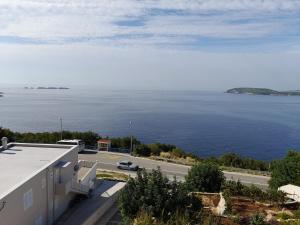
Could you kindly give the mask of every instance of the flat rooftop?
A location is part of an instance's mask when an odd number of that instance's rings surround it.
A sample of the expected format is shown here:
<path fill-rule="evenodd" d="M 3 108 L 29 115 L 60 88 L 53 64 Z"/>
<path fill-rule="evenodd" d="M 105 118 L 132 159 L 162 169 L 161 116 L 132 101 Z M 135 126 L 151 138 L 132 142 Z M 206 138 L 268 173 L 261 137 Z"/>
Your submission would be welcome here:
<path fill-rule="evenodd" d="M 75 146 L 55 145 L 29 144 L 14 144 L 6 150 L 0 150 L 0 199 L 4 197 L 19 186 L 37 174 L 41 170 L 51 164 L 71 150 Z"/>

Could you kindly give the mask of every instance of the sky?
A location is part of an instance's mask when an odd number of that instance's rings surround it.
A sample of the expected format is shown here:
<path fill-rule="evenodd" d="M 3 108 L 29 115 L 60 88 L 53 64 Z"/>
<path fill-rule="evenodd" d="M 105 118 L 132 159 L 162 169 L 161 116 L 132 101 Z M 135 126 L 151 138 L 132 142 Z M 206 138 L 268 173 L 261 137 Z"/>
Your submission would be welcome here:
<path fill-rule="evenodd" d="M 29 86 L 93 86 L 101 88 L 132 89 L 201 90 L 223 90 L 234 87 L 264 87 L 282 90 L 291 90 L 300 89 L 300 0 L 92 0 L 0 0 L 0 86 L 14 85 Z"/>

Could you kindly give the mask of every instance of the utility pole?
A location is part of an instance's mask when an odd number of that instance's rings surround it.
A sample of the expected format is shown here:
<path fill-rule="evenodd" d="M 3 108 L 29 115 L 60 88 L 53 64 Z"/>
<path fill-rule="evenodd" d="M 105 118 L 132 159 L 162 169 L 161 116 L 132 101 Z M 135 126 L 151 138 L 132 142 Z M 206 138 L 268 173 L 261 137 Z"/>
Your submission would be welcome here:
<path fill-rule="evenodd" d="M 131 137 L 130 142 L 130 155 L 132 155 L 133 147 L 133 143 L 132 128 L 132 122 L 131 120 L 129 124 L 130 128 L 130 132 L 131 136 L 130 139 Z"/>
<path fill-rule="evenodd" d="M 61 116 L 60 119 L 60 128 L 61 136 L 61 140 L 63 140 L 63 121 Z"/>

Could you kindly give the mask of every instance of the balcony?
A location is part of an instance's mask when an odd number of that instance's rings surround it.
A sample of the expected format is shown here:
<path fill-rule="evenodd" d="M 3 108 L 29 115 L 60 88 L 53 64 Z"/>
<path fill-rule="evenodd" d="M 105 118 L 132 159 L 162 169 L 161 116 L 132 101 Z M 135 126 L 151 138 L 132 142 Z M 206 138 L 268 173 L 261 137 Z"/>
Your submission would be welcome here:
<path fill-rule="evenodd" d="M 78 163 L 79 167 L 79 169 L 77 173 L 77 179 L 73 179 L 72 183 L 71 184 L 71 191 L 76 192 L 74 193 L 85 194 L 85 195 L 89 194 L 90 190 L 94 189 L 94 187 L 96 176 L 96 172 L 97 164 L 96 162 L 92 162 L 80 160 Z"/>

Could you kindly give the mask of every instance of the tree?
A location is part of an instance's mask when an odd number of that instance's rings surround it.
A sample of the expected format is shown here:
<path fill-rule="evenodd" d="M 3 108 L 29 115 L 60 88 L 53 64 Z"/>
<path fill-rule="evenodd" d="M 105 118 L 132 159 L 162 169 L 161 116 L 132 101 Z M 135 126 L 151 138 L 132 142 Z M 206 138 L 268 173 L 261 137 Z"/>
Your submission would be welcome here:
<path fill-rule="evenodd" d="M 114 148 L 119 148 L 130 149 L 131 145 L 131 137 L 122 137 L 120 138 L 112 138 L 111 140 L 113 149 Z M 138 140 L 134 137 L 133 136 L 132 141 L 133 145 L 137 145 L 141 144 L 139 140 Z"/>
<path fill-rule="evenodd" d="M 137 156 L 150 156 L 151 154 L 151 149 L 146 145 L 142 144 L 137 146 L 136 146 L 133 151 L 133 154 Z"/>
<path fill-rule="evenodd" d="M 150 149 L 152 155 L 154 155 L 159 156 L 162 150 L 160 148 L 158 144 L 154 143 L 155 144 L 149 144 L 148 146 Z"/>
<path fill-rule="evenodd" d="M 201 163 L 192 167 L 187 176 L 186 177 L 186 184 L 188 189 L 192 191 L 199 192 L 219 192 L 222 185 L 225 180 L 224 174 L 223 173 L 219 168 L 217 165 L 210 163 Z"/>
<path fill-rule="evenodd" d="M 164 177 L 159 169 L 157 169 L 149 173 L 144 170 L 138 172 L 135 179 L 130 179 L 125 187 L 121 191 L 119 195 L 119 207 L 121 211 L 122 217 L 126 222 L 134 219 L 142 209 L 153 217 L 160 219 L 167 220 L 172 215 L 179 212 L 187 216 L 192 220 L 197 218 L 201 211 L 202 207 L 201 201 L 193 195 L 189 195 L 187 189 L 186 191 L 185 186 L 175 180 L 170 182 L 168 178 Z"/>
<path fill-rule="evenodd" d="M 8 141 L 15 141 L 15 134 L 11 131 L 9 129 L 5 129 L 1 127 L 0 128 L 0 141 L 2 137 L 6 137 L 10 140 Z"/>
<path fill-rule="evenodd" d="M 268 170 L 268 163 L 263 161 L 255 160 L 254 159 L 241 157 L 241 156 L 235 153 L 229 153 L 222 155 L 219 159 L 219 164 L 225 166 L 242 168 L 247 169 L 257 170 L 266 171 Z"/>
<path fill-rule="evenodd" d="M 272 163 L 271 172 L 271 179 L 269 183 L 271 187 L 271 188 L 276 189 L 279 187 L 283 185 L 289 184 L 300 185 L 300 153 L 299 153 L 295 151 L 289 151 L 287 155 L 283 160 L 279 160 Z"/>

